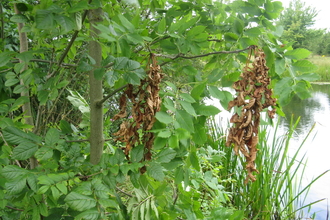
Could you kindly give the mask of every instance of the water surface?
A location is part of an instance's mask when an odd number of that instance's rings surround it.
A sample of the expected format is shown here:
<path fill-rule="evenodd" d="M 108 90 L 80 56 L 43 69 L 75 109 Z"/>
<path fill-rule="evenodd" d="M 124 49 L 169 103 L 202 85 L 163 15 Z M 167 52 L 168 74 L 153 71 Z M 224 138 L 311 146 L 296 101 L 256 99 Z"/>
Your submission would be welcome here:
<path fill-rule="evenodd" d="M 296 120 L 300 116 L 300 120 L 295 135 L 290 145 L 290 153 L 293 155 L 298 147 L 309 133 L 311 128 L 315 125 L 309 136 L 303 146 L 301 156 L 306 153 L 306 156 L 308 160 L 303 180 L 304 180 L 304 184 L 308 184 L 311 180 L 326 171 L 330 169 L 330 85 L 313 85 L 312 97 L 305 100 L 301 100 L 297 97 L 294 97 L 289 105 L 285 106 L 283 109 L 286 115 L 286 120 L 281 120 L 280 127 L 283 131 L 288 130 L 290 121 L 291 114 Z M 330 208 L 330 171 L 313 184 L 308 194 L 305 204 L 321 199 L 325 200 L 314 205 L 310 213 L 317 212 L 315 220 L 325 220 L 327 216 L 327 208 Z"/>

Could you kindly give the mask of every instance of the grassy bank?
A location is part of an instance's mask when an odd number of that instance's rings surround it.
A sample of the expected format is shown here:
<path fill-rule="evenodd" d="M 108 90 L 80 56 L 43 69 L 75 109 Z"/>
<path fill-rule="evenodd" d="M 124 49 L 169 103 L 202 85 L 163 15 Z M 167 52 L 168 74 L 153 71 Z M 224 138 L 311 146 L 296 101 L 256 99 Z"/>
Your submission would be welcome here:
<path fill-rule="evenodd" d="M 316 55 L 314 55 L 307 59 L 313 63 L 318 66 L 318 69 L 315 71 L 318 75 L 319 73 L 320 79 L 317 81 L 324 82 L 330 82 L 330 57 L 324 57 Z"/>

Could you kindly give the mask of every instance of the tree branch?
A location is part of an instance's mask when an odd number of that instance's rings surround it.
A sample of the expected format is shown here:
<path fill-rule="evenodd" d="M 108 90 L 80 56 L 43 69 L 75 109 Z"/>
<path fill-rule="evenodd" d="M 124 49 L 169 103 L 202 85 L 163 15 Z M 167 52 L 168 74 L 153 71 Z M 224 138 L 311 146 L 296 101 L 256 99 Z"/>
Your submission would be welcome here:
<path fill-rule="evenodd" d="M 185 55 L 180 53 L 175 56 L 171 56 L 162 54 L 153 54 L 157 57 L 163 57 L 171 59 L 170 61 L 167 61 L 160 64 L 160 66 L 162 66 L 174 60 L 179 58 L 188 59 L 192 59 L 197 58 L 204 57 L 212 55 L 221 54 L 227 54 L 238 53 L 243 52 L 250 49 L 254 49 L 256 46 L 254 45 L 252 45 L 244 49 L 231 51 L 217 51 L 204 54 L 202 54 L 194 56 L 185 56 Z"/>
<path fill-rule="evenodd" d="M 108 99 L 120 91 L 126 88 L 128 86 L 127 84 L 115 90 L 106 96 L 101 100 L 96 103 L 96 105 L 101 105 Z"/>
<path fill-rule="evenodd" d="M 18 211 L 25 211 L 22 209 L 20 209 L 9 206 L 6 206 L 6 208 L 7 208 Z"/>
<path fill-rule="evenodd" d="M 78 142 L 87 142 L 90 140 L 88 139 L 83 139 L 79 140 L 66 140 L 65 142 L 69 143 Z M 106 139 L 103 141 L 109 141 L 114 139 Z"/>
<path fill-rule="evenodd" d="M 62 67 L 65 66 L 72 67 L 76 67 L 79 65 L 73 64 L 63 63 L 59 64 L 59 62 L 46 60 L 38 59 L 31 59 L 30 62 L 34 62 L 47 63 L 51 64 L 53 63 L 58 64 Z M 13 59 L 15 60 L 11 62 L 14 63 L 18 63 L 19 61 L 19 59 L 15 58 Z"/>
<path fill-rule="evenodd" d="M 117 190 L 126 195 L 130 197 L 132 197 L 134 196 L 124 191 L 118 187 L 116 187 L 116 191 Z"/>
<path fill-rule="evenodd" d="M 72 46 L 77 37 L 80 30 L 76 30 L 71 38 L 71 39 L 63 53 L 60 58 L 58 62 L 58 66 L 52 73 L 47 76 L 47 78 L 50 78 L 59 71 L 64 60 Z M 82 23 L 83 23 L 87 16 L 88 12 L 88 10 L 85 10 L 83 15 L 82 18 Z M 91 0 L 89 0 L 88 3 L 89 4 L 93 1 Z"/>

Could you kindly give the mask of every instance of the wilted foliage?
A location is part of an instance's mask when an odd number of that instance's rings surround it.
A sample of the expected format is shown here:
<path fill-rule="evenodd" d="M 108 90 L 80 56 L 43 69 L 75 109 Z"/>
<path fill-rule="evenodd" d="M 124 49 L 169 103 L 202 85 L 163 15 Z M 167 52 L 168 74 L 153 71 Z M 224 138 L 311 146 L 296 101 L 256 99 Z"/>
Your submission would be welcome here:
<path fill-rule="evenodd" d="M 241 75 L 241 79 L 234 83 L 233 87 L 238 94 L 236 98 L 228 104 L 229 111 L 232 107 L 236 106 L 240 109 L 240 113 L 236 113 L 231 117 L 230 122 L 236 124 L 230 129 L 226 145 L 229 146 L 234 143 L 234 150 L 237 156 L 240 152 L 246 157 L 246 167 L 248 174 L 246 181 L 250 180 L 255 181 L 255 177 L 252 172 L 258 172 L 255 166 L 254 160 L 255 161 L 258 149 L 257 150 L 258 136 L 258 129 L 260 121 L 260 112 L 264 109 L 270 106 L 275 106 L 276 102 L 276 98 L 272 98 L 272 90 L 268 88 L 270 81 L 268 74 L 268 68 L 266 65 L 265 54 L 262 50 L 255 47 L 254 51 L 255 57 L 251 68 L 247 62 Z M 275 113 L 274 107 L 272 110 L 268 110 L 269 117 L 273 118 Z"/>
<path fill-rule="evenodd" d="M 131 84 L 129 84 L 125 92 L 120 99 L 120 112 L 116 115 L 114 119 L 125 118 L 127 115 L 126 111 L 127 107 L 127 98 L 131 101 L 133 106 L 131 112 L 133 120 L 131 122 L 127 120 L 123 121 L 118 132 L 114 133 L 118 140 L 126 143 L 125 152 L 126 157 L 128 158 L 130 150 L 137 144 L 143 143 L 145 149 L 144 160 L 151 160 L 151 151 L 155 134 L 148 132 L 151 129 L 155 121 L 155 115 L 160 109 L 161 100 L 159 96 L 160 86 L 159 86 L 163 75 L 160 70 L 160 66 L 158 65 L 154 55 L 151 53 L 149 63 L 147 66 L 147 77 L 141 81 L 141 84 L 136 88 Z M 143 134 L 141 139 L 138 129 L 143 129 Z M 141 172 L 145 172 L 143 169 Z"/>

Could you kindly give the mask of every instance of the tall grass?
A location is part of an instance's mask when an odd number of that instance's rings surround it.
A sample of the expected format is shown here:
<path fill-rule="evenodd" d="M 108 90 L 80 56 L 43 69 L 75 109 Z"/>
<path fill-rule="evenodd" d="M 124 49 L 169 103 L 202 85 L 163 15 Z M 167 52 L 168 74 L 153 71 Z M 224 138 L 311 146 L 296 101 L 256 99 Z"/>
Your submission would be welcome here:
<path fill-rule="evenodd" d="M 330 57 L 314 56 L 313 56 L 307 59 L 313 63 L 318 66 L 318 68 L 315 72 L 320 76 L 320 79 L 317 81 L 324 82 L 330 82 Z"/>
<path fill-rule="evenodd" d="M 240 210 L 244 210 L 246 218 L 251 219 L 273 220 L 286 219 L 297 219 L 297 217 L 302 217 L 302 209 L 310 207 L 313 203 L 304 205 L 306 196 L 312 184 L 324 174 L 319 176 L 306 186 L 302 187 L 302 177 L 304 173 L 305 165 L 305 154 L 302 158 L 298 158 L 298 155 L 301 150 L 303 143 L 299 146 L 294 155 L 289 155 L 290 138 L 292 138 L 298 123 L 291 121 L 291 127 L 284 136 L 279 136 L 278 126 L 279 122 L 275 127 L 273 136 L 268 135 L 266 127 L 262 128 L 259 134 L 258 155 L 256 161 L 256 166 L 260 173 L 256 175 L 257 181 L 244 184 L 246 176 L 244 165 L 243 157 L 238 157 L 233 153 L 233 149 L 229 147 L 225 147 L 225 140 L 221 135 L 225 134 L 220 126 L 213 120 L 211 124 L 212 131 L 211 136 L 213 147 L 220 147 L 225 154 L 223 161 L 223 169 L 220 171 L 221 179 L 228 179 L 223 184 L 231 194 L 231 201 L 234 206 Z"/>

